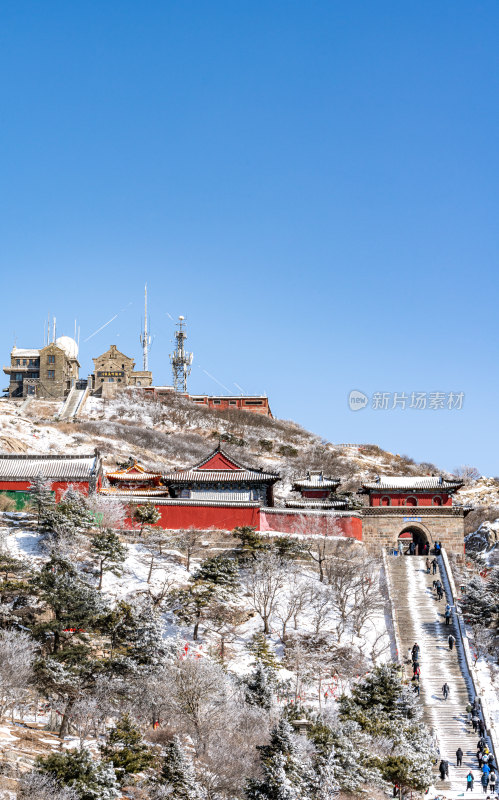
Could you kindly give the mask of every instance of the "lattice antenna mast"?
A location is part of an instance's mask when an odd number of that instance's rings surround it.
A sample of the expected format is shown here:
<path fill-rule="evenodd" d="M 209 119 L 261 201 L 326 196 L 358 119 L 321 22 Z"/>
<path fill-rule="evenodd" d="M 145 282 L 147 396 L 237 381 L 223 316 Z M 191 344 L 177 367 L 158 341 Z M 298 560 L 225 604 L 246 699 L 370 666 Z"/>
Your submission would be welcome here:
<path fill-rule="evenodd" d="M 139 338 L 142 346 L 143 352 L 143 370 L 148 372 L 148 354 L 152 339 L 148 332 L 147 300 L 147 284 L 145 284 L 145 303 L 144 326 L 144 330 L 141 334 Z"/>
<path fill-rule="evenodd" d="M 185 329 L 184 316 L 179 316 L 178 328 L 175 332 L 175 338 L 176 346 L 174 352 L 170 355 L 170 359 L 172 367 L 173 383 L 175 391 L 187 393 L 187 378 L 191 371 L 191 367 L 193 359 L 193 353 L 185 351 L 185 341 L 187 337 Z"/>

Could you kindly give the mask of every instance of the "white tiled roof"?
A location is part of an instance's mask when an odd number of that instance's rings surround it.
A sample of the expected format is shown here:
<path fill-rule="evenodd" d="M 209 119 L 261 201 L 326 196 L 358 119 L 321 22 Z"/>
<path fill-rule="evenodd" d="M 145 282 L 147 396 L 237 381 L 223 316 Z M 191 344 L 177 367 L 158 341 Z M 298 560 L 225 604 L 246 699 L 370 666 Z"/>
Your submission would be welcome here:
<path fill-rule="evenodd" d="M 45 478 L 49 478 L 65 480 L 85 480 L 96 474 L 100 464 L 99 457 L 94 454 L 80 456 L 74 455 L 70 456 L 38 455 L 0 455 L 0 480 L 30 480 L 41 474 Z"/>
<path fill-rule="evenodd" d="M 219 470 L 192 469 L 188 470 L 181 470 L 169 473 L 163 475 L 163 480 L 168 481 L 173 483 L 177 482 L 181 483 L 188 482 L 226 482 L 255 481 L 262 481 L 277 480 L 278 476 L 274 474 L 251 470 L 238 469 L 232 470 Z"/>
<path fill-rule="evenodd" d="M 348 501 L 339 499 L 333 500 L 307 498 L 303 498 L 299 500 L 286 500 L 285 503 L 286 507 L 293 508 L 343 508 L 348 505 Z"/>
<path fill-rule="evenodd" d="M 385 476 L 381 475 L 375 481 L 363 484 L 363 489 L 368 489 L 375 490 L 379 489 L 384 490 L 392 489 L 399 490 L 405 489 L 414 490 L 437 490 L 442 491 L 448 489 L 459 489 L 462 485 L 462 481 L 450 481 L 445 479 L 441 476 Z"/>

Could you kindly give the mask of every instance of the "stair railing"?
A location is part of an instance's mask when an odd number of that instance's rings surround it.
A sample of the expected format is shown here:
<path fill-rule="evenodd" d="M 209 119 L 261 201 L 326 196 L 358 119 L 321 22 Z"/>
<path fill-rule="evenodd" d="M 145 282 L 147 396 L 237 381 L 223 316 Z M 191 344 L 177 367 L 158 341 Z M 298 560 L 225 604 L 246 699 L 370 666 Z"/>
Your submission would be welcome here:
<path fill-rule="evenodd" d="M 387 583 L 390 612 L 392 620 L 396 651 L 396 655 L 397 661 L 404 667 L 404 659 L 398 627 L 397 617 L 393 601 L 394 593 L 394 589 L 392 583 L 387 561 L 387 554 L 384 548 L 382 548 L 382 555 L 383 565 Z"/>
<path fill-rule="evenodd" d="M 443 566 L 442 573 L 453 609 L 453 615 L 460 638 L 469 680 L 473 689 L 474 695 L 480 699 L 483 720 L 492 745 L 494 757 L 494 762 L 497 766 L 497 754 L 499 751 L 499 744 L 494 722 L 488 706 L 487 702 L 480 692 L 481 688 L 479 676 L 472 656 L 468 637 L 462 611 L 457 601 L 457 594 L 453 575 L 449 560 L 445 549 L 441 550 L 441 566 Z"/>

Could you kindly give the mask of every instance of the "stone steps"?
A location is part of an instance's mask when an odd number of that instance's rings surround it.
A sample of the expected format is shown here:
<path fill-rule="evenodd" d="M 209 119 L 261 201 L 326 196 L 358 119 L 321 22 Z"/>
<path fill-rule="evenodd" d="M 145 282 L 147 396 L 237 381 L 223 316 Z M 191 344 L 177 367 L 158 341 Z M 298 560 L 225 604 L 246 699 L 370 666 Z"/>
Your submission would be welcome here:
<path fill-rule="evenodd" d="M 465 708 L 472 695 L 472 687 L 468 683 L 463 669 L 464 657 L 458 631 L 453 624 L 445 626 L 444 611 L 447 599 L 438 602 L 431 583 L 438 576 L 445 588 L 445 582 L 440 572 L 443 568 L 440 563 L 438 575 L 426 574 L 425 557 L 417 556 L 400 557 L 389 557 L 387 561 L 390 574 L 394 605 L 402 652 L 401 657 L 404 661 L 407 677 L 412 677 L 411 658 L 410 652 L 415 641 L 420 645 L 420 696 L 423 707 L 424 719 L 436 737 L 441 757 L 449 761 L 449 780 L 442 782 L 437 775 L 434 783 L 440 789 L 460 793 L 466 789 L 466 776 L 471 767 L 476 779 L 481 778 L 476 755 L 478 736 L 467 723 Z M 456 768 L 455 753 L 459 746 L 463 751 L 463 768 Z M 450 652 L 447 639 L 451 632 L 456 638 L 456 647 Z M 448 699 L 444 700 L 441 689 L 445 681 L 451 689 Z M 481 785 L 476 784 L 474 793 L 468 792 L 468 797 L 483 796 Z"/>

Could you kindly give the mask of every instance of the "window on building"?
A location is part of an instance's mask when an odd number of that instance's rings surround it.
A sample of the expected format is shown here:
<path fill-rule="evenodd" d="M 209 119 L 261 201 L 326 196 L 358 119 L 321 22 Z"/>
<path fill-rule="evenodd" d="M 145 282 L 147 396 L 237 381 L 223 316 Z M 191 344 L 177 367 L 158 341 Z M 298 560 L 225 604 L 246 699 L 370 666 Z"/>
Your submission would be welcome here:
<path fill-rule="evenodd" d="M 54 380 L 55 378 L 55 371 L 53 370 L 48 370 L 47 373 L 47 378 L 50 380 Z"/>
<path fill-rule="evenodd" d="M 237 401 L 231 400 L 230 402 L 229 400 L 229 405 L 237 405 Z"/>
<path fill-rule="evenodd" d="M 39 377 L 39 373 L 37 372 L 29 372 L 27 375 L 27 377 L 35 379 L 38 379 Z"/>
<path fill-rule="evenodd" d="M 27 364 L 27 360 L 25 359 L 23 359 L 23 366 L 26 366 Z"/>
<path fill-rule="evenodd" d="M 54 364 L 55 362 L 55 355 L 49 355 L 48 358 L 48 363 L 50 364 Z"/>
<path fill-rule="evenodd" d="M 21 373 L 15 373 L 15 380 L 18 381 L 22 381 L 23 379 L 23 374 Z"/>
<path fill-rule="evenodd" d="M 250 400 L 246 400 L 245 402 L 244 400 L 245 405 L 261 405 L 264 403 L 260 400 L 254 401 Z"/>
<path fill-rule="evenodd" d="M 435 496 L 432 501 L 433 505 L 437 506 L 441 506 L 442 504 L 442 498 L 438 496 Z"/>
<path fill-rule="evenodd" d="M 390 498 L 391 497 L 385 496 L 381 498 L 380 503 L 381 506 L 390 506 L 391 502 Z"/>
<path fill-rule="evenodd" d="M 213 400 L 213 404 L 220 404 L 221 401 L 219 400 Z"/>
<path fill-rule="evenodd" d="M 408 497 L 407 499 L 406 497 L 405 504 L 407 506 L 416 506 L 418 505 L 418 501 L 416 497 Z"/>
<path fill-rule="evenodd" d="M 20 359 L 17 359 L 16 362 L 16 366 L 20 366 L 21 362 Z"/>

